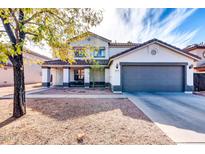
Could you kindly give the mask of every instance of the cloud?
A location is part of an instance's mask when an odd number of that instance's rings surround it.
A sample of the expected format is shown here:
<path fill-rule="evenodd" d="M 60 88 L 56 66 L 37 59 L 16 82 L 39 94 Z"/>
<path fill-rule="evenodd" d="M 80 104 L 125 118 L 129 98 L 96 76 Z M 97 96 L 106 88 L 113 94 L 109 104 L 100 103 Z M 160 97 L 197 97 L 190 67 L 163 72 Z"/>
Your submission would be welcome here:
<path fill-rule="evenodd" d="M 127 8 L 129 9 L 105 9 L 104 14 L 104 19 L 100 25 L 90 30 L 98 34 L 106 37 L 114 41 L 123 42 L 131 41 L 134 42 L 143 42 L 153 38 L 157 38 L 161 40 L 179 47 L 184 47 L 190 43 L 192 39 L 195 35 L 199 29 L 197 29 L 190 31 L 182 32 L 177 30 L 178 27 L 190 16 L 197 10 L 195 9 L 174 9 L 168 13 L 169 14 L 164 15 L 166 9 L 133 9 Z"/>

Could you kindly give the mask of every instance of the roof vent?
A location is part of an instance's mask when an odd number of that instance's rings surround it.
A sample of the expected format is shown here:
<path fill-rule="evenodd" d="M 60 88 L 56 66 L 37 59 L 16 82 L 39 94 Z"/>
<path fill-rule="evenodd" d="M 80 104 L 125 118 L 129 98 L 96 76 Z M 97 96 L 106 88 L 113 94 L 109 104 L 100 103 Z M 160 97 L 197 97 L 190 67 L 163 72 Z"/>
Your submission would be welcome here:
<path fill-rule="evenodd" d="M 157 49 L 152 49 L 151 51 L 151 55 L 153 55 L 153 56 L 157 54 Z"/>

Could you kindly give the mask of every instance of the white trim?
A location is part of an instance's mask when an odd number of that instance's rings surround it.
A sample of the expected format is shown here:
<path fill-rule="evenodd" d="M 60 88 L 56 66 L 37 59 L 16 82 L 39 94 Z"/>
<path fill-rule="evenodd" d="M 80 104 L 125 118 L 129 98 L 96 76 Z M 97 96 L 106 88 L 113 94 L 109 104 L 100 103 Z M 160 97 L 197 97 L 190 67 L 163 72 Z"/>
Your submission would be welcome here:
<path fill-rule="evenodd" d="M 192 94 L 194 92 L 190 91 L 184 91 L 185 94 Z"/>
<path fill-rule="evenodd" d="M 115 94 L 122 94 L 122 91 L 111 91 Z"/>

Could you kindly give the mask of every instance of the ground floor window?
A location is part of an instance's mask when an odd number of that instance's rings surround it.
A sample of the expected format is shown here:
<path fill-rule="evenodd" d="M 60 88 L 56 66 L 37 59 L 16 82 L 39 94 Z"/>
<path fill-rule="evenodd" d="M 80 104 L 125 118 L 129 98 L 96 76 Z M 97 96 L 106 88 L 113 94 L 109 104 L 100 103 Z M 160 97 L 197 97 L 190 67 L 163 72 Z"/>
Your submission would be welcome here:
<path fill-rule="evenodd" d="M 77 81 L 83 81 L 84 79 L 84 69 L 74 69 L 74 80 Z"/>

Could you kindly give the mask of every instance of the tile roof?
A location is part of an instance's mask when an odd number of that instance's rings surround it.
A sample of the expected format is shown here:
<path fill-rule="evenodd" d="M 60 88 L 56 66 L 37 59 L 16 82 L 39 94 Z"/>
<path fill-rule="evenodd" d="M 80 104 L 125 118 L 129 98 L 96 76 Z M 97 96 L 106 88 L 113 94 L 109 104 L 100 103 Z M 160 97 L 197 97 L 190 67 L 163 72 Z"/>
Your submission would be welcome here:
<path fill-rule="evenodd" d="M 44 65 L 91 65 L 95 64 L 95 61 L 98 63 L 96 64 L 102 65 L 106 65 L 108 64 L 108 60 L 97 60 L 93 61 L 95 60 L 86 60 L 88 61 L 84 60 L 79 60 L 81 59 L 75 60 L 77 61 L 71 64 L 68 62 L 63 61 L 59 59 L 56 60 L 45 61 L 43 64 Z"/>
<path fill-rule="evenodd" d="M 126 43 L 116 43 L 118 42 L 114 43 L 110 42 L 112 43 L 109 43 L 109 47 L 112 48 L 120 47 L 118 48 L 123 47 L 131 47 L 129 48 L 139 45 L 139 43 L 134 43 L 130 42 Z"/>
<path fill-rule="evenodd" d="M 183 50 L 187 52 L 188 51 L 190 51 L 196 49 L 205 49 L 205 44 L 203 43 L 204 44 L 200 43 L 202 44 L 194 44 L 190 45 L 183 49 Z"/>
<path fill-rule="evenodd" d="M 150 43 L 154 42 L 158 42 L 165 45 L 170 47 L 174 49 L 179 51 L 179 53 L 190 56 L 191 57 L 195 59 L 201 59 L 200 57 L 190 53 L 188 53 L 179 48 L 174 46 L 162 41 L 155 38 L 153 39 L 148 41 L 141 44 L 136 45 L 136 46 L 126 50 L 117 54 L 112 56 L 111 58 L 110 56 L 110 59 L 115 58 L 129 52 L 133 50 L 144 46 Z"/>
<path fill-rule="evenodd" d="M 203 64 L 202 64 L 198 66 L 197 66 L 193 68 L 200 72 L 204 72 L 205 70 L 205 63 Z"/>
<path fill-rule="evenodd" d="M 25 48 L 25 52 L 23 53 L 27 53 L 41 58 L 46 60 L 50 60 L 52 59 L 48 57 L 38 53 L 30 50 L 30 49 Z"/>
<path fill-rule="evenodd" d="M 205 68 L 205 63 L 204 63 L 200 64 L 201 65 L 194 67 L 197 68 Z"/>

